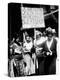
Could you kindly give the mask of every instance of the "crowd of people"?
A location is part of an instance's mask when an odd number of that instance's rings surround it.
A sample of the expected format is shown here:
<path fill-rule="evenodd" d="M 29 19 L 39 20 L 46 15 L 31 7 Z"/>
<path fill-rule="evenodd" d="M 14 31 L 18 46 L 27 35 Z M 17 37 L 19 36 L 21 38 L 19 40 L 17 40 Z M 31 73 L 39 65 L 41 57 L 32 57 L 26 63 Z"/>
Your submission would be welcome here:
<path fill-rule="evenodd" d="M 45 74 L 43 75 L 50 74 L 55 74 L 56 72 L 56 66 L 57 50 L 57 43 L 58 39 L 55 35 L 56 33 L 55 29 L 53 29 L 50 27 L 48 27 L 43 33 L 37 30 L 36 29 L 35 36 L 34 38 L 30 37 L 28 33 L 26 32 L 22 33 L 24 34 L 23 38 L 23 42 L 20 42 L 19 37 L 15 39 L 16 38 L 13 38 L 9 45 L 9 50 L 8 53 L 9 51 L 8 59 L 9 57 L 8 62 L 8 68 L 9 76 L 13 77 L 16 76 L 14 77 L 23 76 L 29 76 L 36 75 Z"/>

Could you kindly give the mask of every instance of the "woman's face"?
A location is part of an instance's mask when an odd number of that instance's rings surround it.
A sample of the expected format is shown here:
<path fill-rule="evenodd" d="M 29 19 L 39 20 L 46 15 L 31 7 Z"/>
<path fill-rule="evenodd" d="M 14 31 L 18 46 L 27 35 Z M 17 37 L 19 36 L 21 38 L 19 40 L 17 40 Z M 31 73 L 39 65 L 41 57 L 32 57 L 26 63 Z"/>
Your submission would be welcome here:
<path fill-rule="evenodd" d="M 28 35 L 26 38 L 27 43 L 28 42 L 30 42 L 30 37 Z"/>
<path fill-rule="evenodd" d="M 50 41 L 52 38 L 52 34 L 48 34 L 48 40 Z"/>
<path fill-rule="evenodd" d="M 36 35 L 36 39 L 39 40 L 41 37 L 41 35 Z"/>

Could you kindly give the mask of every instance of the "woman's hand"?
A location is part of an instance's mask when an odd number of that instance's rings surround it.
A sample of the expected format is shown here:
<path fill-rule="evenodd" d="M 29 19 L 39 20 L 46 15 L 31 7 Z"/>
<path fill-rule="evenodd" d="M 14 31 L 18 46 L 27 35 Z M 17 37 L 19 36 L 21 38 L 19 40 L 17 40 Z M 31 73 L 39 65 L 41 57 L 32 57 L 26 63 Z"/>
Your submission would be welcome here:
<path fill-rule="evenodd" d="M 48 57 L 48 55 L 52 55 L 52 51 L 46 53 L 47 55 Z"/>

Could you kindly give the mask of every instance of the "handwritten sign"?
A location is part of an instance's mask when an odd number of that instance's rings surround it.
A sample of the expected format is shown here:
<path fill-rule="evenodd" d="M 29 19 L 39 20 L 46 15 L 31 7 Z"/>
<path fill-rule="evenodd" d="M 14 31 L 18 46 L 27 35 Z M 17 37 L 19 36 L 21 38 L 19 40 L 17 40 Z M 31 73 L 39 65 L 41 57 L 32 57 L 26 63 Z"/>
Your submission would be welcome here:
<path fill-rule="evenodd" d="M 21 11 L 22 21 L 22 27 L 23 29 L 32 28 L 40 28 L 45 27 L 44 19 L 43 8 L 31 8 L 25 7 L 21 7 Z"/>

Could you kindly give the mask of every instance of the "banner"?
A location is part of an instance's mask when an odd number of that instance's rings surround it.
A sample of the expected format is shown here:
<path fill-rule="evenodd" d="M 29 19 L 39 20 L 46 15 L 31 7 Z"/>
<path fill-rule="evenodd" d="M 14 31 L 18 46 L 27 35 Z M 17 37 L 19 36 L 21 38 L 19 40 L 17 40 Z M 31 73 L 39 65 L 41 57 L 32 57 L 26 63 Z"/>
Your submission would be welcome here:
<path fill-rule="evenodd" d="M 21 10 L 22 22 L 22 27 L 23 29 L 34 28 L 41 28 L 45 27 L 44 19 L 43 8 L 35 8 L 23 7 L 22 5 Z"/>

